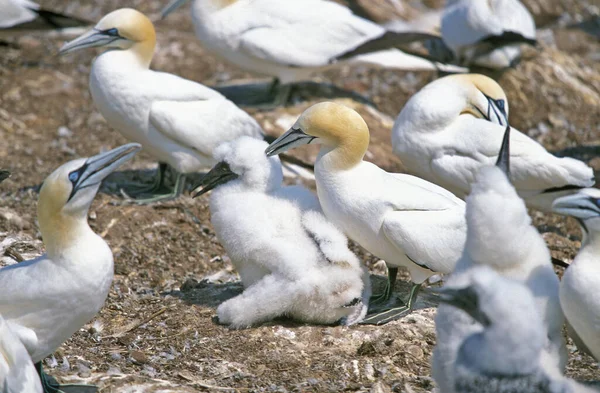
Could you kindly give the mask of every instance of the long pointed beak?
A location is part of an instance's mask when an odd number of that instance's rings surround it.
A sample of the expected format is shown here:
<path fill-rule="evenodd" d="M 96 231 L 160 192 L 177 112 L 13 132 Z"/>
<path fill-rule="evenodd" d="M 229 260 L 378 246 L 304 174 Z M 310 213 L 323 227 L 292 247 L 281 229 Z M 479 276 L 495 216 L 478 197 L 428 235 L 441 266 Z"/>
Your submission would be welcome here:
<path fill-rule="evenodd" d="M 276 155 L 301 145 L 310 144 L 314 140 L 318 138 L 307 134 L 299 128 L 292 128 L 282 135 L 270 144 L 265 151 L 266 155 L 270 157 L 271 156 Z"/>
<path fill-rule="evenodd" d="M 6 170 L 0 170 L 0 183 L 4 180 L 10 177 L 10 172 Z"/>
<path fill-rule="evenodd" d="M 191 196 L 194 198 L 204 194 L 220 185 L 224 184 L 230 181 L 237 179 L 239 176 L 232 171 L 228 163 L 224 161 L 221 161 L 210 170 L 194 188 L 195 189 L 201 187 L 203 188 L 196 192 Z"/>
<path fill-rule="evenodd" d="M 105 46 L 121 38 L 120 36 L 109 35 L 104 32 L 100 31 L 96 29 L 92 29 L 71 41 L 63 45 L 57 54 L 62 55 L 86 48 Z"/>
<path fill-rule="evenodd" d="M 511 129 L 510 125 L 507 125 L 505 131 L 501 147 L 498 156 L 496 166 L 502 170 L 509 179 L 510 175 L 510 133 Z"/>
<path fill-rule="evenodd" d="M 187 2 L 187 0 L 172 0 L 161 12 L 161 19 L 163 19 Z"/>
<path fill-rule="evenodd" d="M 88 158 L 82 167 L 70 174 L 70 176 L 77 171 L 77 181 L 68 200 L 70 200 L 78 190 L 98 185 L 109 175 L 124 163 L 133 157 L 141 149 L 141 145 L 136 143 L 130 143 L 92 157 Z"/>
<path fill-rule="evenodd" d="M 552 209 L 555 213 L 579 218 L 583 220 L 595 217 L 600 216 L 600 198 L 595 198 L 580 191 L 579 193 L 565 196 L 558 198 L 553 202 Z"/>
<path fill-rule="evenodd" d="M 481 324 L 487 327 L 490 323 L 489 318 L 484 314 L 480 308 L 478 295 L 474 288 L 470 287 L 458 288 L 444 287 L 436 291 L 439 295 L 440 302 L 448 304 L 464 311 Z"/>

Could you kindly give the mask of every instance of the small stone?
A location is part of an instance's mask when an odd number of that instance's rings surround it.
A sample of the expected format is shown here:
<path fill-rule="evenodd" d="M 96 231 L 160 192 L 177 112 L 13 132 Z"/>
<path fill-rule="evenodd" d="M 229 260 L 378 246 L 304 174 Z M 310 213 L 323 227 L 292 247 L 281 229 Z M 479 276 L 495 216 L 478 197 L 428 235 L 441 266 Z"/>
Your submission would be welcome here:
<path fill-rule="evenodd" d="M 68 138 L 72 136 L 73 134 L 73 133 L 69 128 L 65 126 L 62 126 L 58 128 L 58 136 L 61 138 Z"/>
<path fill-rule="evenodd" d="M 417 359 L 421 359 L 424 357 L 424 353 L 422 349 L 418 346 L 414 345 L 410 345 L 406 350 L 407 352 L 415 358 Z"/>
<path fill-rule="evenodd" d="M 148 362 L 148 358 L 147 357 L 143 352 L 139 351 L 131 351 L 130 354 L 131 359 L 136 363 L 140 364 L 144 364 Z"/>

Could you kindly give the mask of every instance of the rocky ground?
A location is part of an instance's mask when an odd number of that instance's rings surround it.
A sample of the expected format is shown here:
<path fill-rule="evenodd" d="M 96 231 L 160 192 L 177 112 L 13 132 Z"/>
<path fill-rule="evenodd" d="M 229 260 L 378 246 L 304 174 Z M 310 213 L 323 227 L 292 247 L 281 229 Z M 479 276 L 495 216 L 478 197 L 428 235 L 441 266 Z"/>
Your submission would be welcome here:
<path fill-rule="evenodd" d="M 142 152 L 121 172 L 111 177 L 89 213 L 90 226 L 107 240 L 115 255 L 115 281 L 103 311 L 45 362 L 50 374 L 64 381 L 76 380 L 99 383 L 103 392 L 191 392 L 198 391 L 431 392 L 435 387 L 430 375 L 429 359 L 435 342 L 434 327 L 435 299 L 426 293 L 414 314 L 381 327 L 307 326 L 282 319 L 253 329 L 233 331 L 212 322 L 216 305 L 242 291 L 236 275 L 210 224 L 206 197 L 193 200 L 187 195 L 176 201 L 148 206 L 123 205 L 114 184 L 120 181 L 149 181 L 155 162 Z M 35 214 L 38 187 L 46 176 L 63 162 L 127 142 L 95 110 L 87 86 L 93 51 L 79 52 L 65 58 L 54 55 L 67 36 L 37 33 L 8 39 L 13 44 L 0 50 L 0 166 L 14 173 L 0 188 L 0 255 L 3 265 L 42 254 L 43 250 Z M 498 77 L 509 98 L 512 124 L 558 154 L 578 157 L 600 171 L 600 40 L 566 27 L 600 11 L 597 0 L 524 0 L 537 19 L 541 47 L 527 51 L 522 64 Z M 311 104 L 339 94 L 330 85 L 360 93 L 363 103 L 347 98 L 334 98 L 356 108 L 366 119 L 373 133 L 368 159 L 390 171 L 402 171 L 401 162 L 391 154 L 390 131 L 393 120 L 409 97 L 437 76 L 431 73 L 411 73 L 355 67 L 317 75 L 313 81 L 328 85 L 308 85 L 296 92 L 294 105 L 270 111 L 249 110 L 272 136 L 280 134 Z M 211 85 L 256 79 L 219 61 L 200 47 L 192 32 L 188 10 L 181 10 L 165 21 L 158 22 L 158 48 L 152 67 Z M 580 232 L 573 221 L 532 211 L 535 222 L 547 240 L 554 256 L 570 263 L 580 244 Z M 42 6 L 96 21 L 104 14 L 126 4 L 155 17 L 166 2 L 134 0 L 127 1 L 46 0 Z M 393 17 L 416 18 L 443 1 L 352 0 L 353 10 L 383 23 Z M 572 346 L 567 374 L 581 380 L 600 380 L 599 367 Z M 382 262 L 355 247 L 362 259 L 380 276 L 384 272 Z M 317 151 L 303 148 L 295 154 L 306 160 L 313 159 Z M 406 282 L 401 282 L 397 291 L 406 293 Z M 381 285 L 382 277 L 373 275 L 376 285 Z"/>

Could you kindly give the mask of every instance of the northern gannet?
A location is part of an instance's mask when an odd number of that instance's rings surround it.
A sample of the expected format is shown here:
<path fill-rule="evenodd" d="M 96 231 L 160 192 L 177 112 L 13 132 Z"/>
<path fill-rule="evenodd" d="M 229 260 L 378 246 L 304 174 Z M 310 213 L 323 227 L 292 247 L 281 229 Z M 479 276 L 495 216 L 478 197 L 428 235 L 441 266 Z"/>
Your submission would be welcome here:
<path fill-rule="evenodd" d="M 42 393 L 43 389 L 38 374 L 26 349 L 20 340 L 13 333 L 4 318 L 0 315 L 0 392 L 5 393 Z"/>
<path fill-rule="evenodd" d="M 582 228 L 583 237 L 581 249 L 564 274 L 560 286 L 560 302 L 568 323 L 582 342 L 578 344 L 584 352 L 588 352 L 600 363 L 600 190 L 590 188 L 582 190 L 576 194 L 560 198 L 555 201 L 553 207 L 554 212 L 574 217 L 578 220 Z"/>
<path fill-rule="evenodd" d="M 216 311 L 220 322 L 235 328 L 244 328 L 285 315 L 301 321 L 327 324 L 339 321 L 347 325 L 357 323 L 366 315 L 370 293 L 369 275 L 356 256 L 349 250 L 346 237 L 322 215 L 316 196 L 303 186 L 282 186 L 283 174 L 278 157 L 267 158 L 264 153 L 267 143 L 248 137 L 243 137 L 219 146 L 214 155 L 219 162 L 201 181 L 202 190 L 195 195 L 200 195 L 214 188 L 210 198 L 211 221 L 220 240 L 240 275 L 245 288 L 243 293 L 221 304 Z"/>
<path fill-rule="evenodd" d="M 197 37 L 207 49 L 244 70 L 276 78 L 273 87 L 279 89 L 275 104 L 285 104 L 289 96 L 292 83 L 308 80 L 313 73 L 349 62 L 361 62 L 391 68 L 413 70 L 440 70 L 452 72 L 465 72 L 464 68 L 441 64 L 391 48 L 433 36 L 425 33 L 401 33 L 391 32 L 373 22 L 354 15 L 348 8 L 328 0 L 194 0 L 192 4 L 192 16 Z M 174 0 L 162 11 L 164 17 L 188 0 Z"/>
<path fill-rule="evenodd" d="M 140 143 L 145 151 L 164 164 L 160 165 L 157 181 L 152 189 L 146 191 L 157 192 L 162 186 L 166 163 L 178 172 L 174 190 L 168 194 L 137 201 L 141 203 L 172 199 L 180 195 L 185 185 L 185 174 L 197 172 L 212 167 L 215 163 L 211 153 L 221 143 L 245 135 L 263 139 L 262 128 L 253 118 L 219 93 L 201 84 L 167 73 L 149 70 L 155 47 L 156 39 L 154 27 L 150 20 L 138 11 L 126 8 L 114 11 L 103 17 L 93 29 L 63 46 L 59 53 L 64 54 L 90 47 L 110 48 L 98 56 L 93 63 L 90 78 L 90 89 L 95 105 L 111 126 L 128 139 Z"/>
<path fill-rule="evenodd" d="M 12 29 L 28 30 L 51 29 L 56 29 L 89 25 L 85 21 L 41 8 L 38 4 L 29 0 L 0 0 L 0 29 Z"/>
<path fill-rule="evenodd" d="M 461 338 L 457 345 L 458 349 L 455 363 L 451 365 L 454 383 L 453 391 L 464 393 L 511 393 L 515 392 L 540 393 L 589 393 L 594 391 L 560 375 L 549 374 L 540 362 L 546 339 L 546 330 L 535 299 L 529 289 L 520 282 L 505 278 L 486 266 L 479 266 L 471 269 L 463 276 L 461 283 L 447 284 L 440 291 L 440 301 L 446 304 L 466 319 L 475 327 L 473 332 Z M 450 319 L 447 328 L 461 329 L 460 323 L 456 327 Z M 438 345 L 448 345 L 439 338 Z M 440 386 L 440 393 L 449 392 Z"/>
<path fill-rule="evenodd" d="M 509 107 L 505 93 L 494 80 L 478 74 L 448 76 L 430 83 L 411 98 L 404 107 L 395 122 L 392 133 L 393 151 L 401 160 L 409 172 L 443 187 L 464 199 L 469 193 L 477 172 L 483 167 L 493 164 L 497 157 L 498 151 L 508 120 Z M 528 206 L 548 212 L 554 199 L 595 183 L 593 170 L 583 162 L 570 158 L 559 158 L 547 152 L 544 147 L 518 130 L 511 129 L 511 182 Z"/>
<path fill-rule="evenodd" d="M 42 372 L 41 361 L 53 352 L 74 333 L 93 318 L 103 305 L 113 280 L 113 256 L 109 247 L 103 239 L 92 231 L 87 222 L 88 210 L 104 178 L 129 159 L 141 148 L 139 144 L 128 144 L 96 156 L 74 160 L 62 165 L 46 178 L 41 189 L 38 205 L 38 222 L 47 253 L 41 257 L 5 267 L 0 270 L 0 312 L 13 332 L 21 341 L 39 370 L 45 390 L 51 391 L 56 386 L 47 386 L 48 381 Z"/>
<path fill-rule="evenodd" d="M 447 0 L 441 22 L 441 30 L 443 42 L 453 53 L 459 64 L 480 66 L 492 69 L 502 69 L 513 66 L 520 58 L 521 52 L 520 43 L 536 45 L 536 28 L 532 16 L 519 0 Z"/>
<path fill-rule="evenodd" d="M 476 266 L 487 265 L 503 276 L 521 282 L 529 288 L 533 294 L 537 308 L 545 327 L 547 337 L 540 361 L 545 370 L 553 374 L 561 374 L 568 358 L 562 330 L 564 319 L 559 302 L 558 294 L 559 282 L 551 263 L 550 253 L 543 238 L 532 224 L 523 200 L 519 197 L 505 173 L 509 172 L 512 179 L 512 164 L 509 171 L 509 154 L 510 127 L 507 126 L 499 155 L 498 166 L 483 167 L 478 173 L 466 202 L 467 237 L 463 254 L 457 264 L 456 269 L 448 280 L 448 285 L 463 282 L 465 276 Z M 440 305 L 436 317 L 436 334 L 439 342 L 434 351 L 432 359 L 432 375 L 443 393 L 454 392 L 454 366 L 460 343 L 469 335 L 480 330 L 480 326 L 472 323 L 462 312 L 446 305 Z"/>
<path fill-rule="evenodd" d="M 409 270 L 413 284 L 406 306 L 367 318 L 366 322 L 383 323 L 398 317 L 411 310 L 422 282 L 436 273 L 450 273 L 454 268 L 464 246 L 466 231 L 464 202 L 446 190 L 424 180 L 410 175 L 389 173 L 363 159 L 369 145 L 369 130 L 365 122 L 357 112 L 345 106 L 330 102 L 324 102 L 312 106 L 303 113 L 292 128 L 270 145 L 266 152 L 270 156 L 298 146 L 315 142 L 322 145 L 315 167 L 315 177 L 319 200 L 326 217 L 349 237 L 371 253 L 384 260 L 388 266 L 388 286 L 382 300 L 389 299 L 396 277 L 398 266 L 404 266 Z"/>

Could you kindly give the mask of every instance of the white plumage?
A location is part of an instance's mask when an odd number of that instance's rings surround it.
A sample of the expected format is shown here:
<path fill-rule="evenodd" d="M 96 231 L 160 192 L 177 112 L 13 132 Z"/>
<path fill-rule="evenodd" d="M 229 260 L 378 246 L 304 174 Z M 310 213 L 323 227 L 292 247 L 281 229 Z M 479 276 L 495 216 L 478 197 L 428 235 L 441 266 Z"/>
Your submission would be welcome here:
<path fill-rule="evenodd" d="M 600 189 L 584 189 L 577 194 L 557 199 L 553 206 L 553 210 L 558 213 L 572 216 L 578 219 L 582 227 L 583 237 L 581 249 L 571 264 L 564 273 L 560 287 L 560 303 L 569 324 L 576 334 L 574 339 L 578 338 L 581 342 L 576 342 L 580 350 L 589 353 L 600 363 L 600 221 Z"/>
<path fill-rule="evenodd" d="M 441 29 L 443 41 L 454 53 L 458 58 L 460 62 L 495 69 L 510 67 L 519 59 L 521 52 L 519 44 L 505 45 L 508 34 L 515 33 L 526 39 L 535 40 L 536 30 L 534 21 L 530 13 L 519 0 L 447 0 L 442 18 Z M 498 37 L 498 42 L 483 46 L 481 40 L 490 37 Z M 499 46 L 495 50 L 493 46 Z M 503 35 L 506 40 L 502 40 Z"/>
<path fill-rule="evenodd" d="M 461 275 L 461 282 L 448 283 L 440 292 L 441 300 L 467 320 L 474 325 L 473 331 L 459 340 L 456 361 L 451 365 L 454 384 L 453 391 L 464 393 L 502 393 L 516 392 L 539 393 L 581 393 L 594 391 L 560 375 L 553 375 L 548 373 L 540 362 L 541 355 L 546 341 L 546 330 L 537 308 L 537 304 L 531 292 L 522 283 L 502 277 L 486 265 L 471 268 Z M 450 319 L 444 329 L 462 329 L 461 322 L 456 325 Z M 439 338 L 438 345 L 447 346 L 448 343 Z M 448 391 L 441 388 L 442 393 Z"/>
<path fill-rule="evenodd" d="M 369 139 L 368 127 L 360 115 L 351 109 L 342 105 L 326 102 L 312 106 L 304 112 L 293 127 L 269 147 L 268 154 L 276 154 L 298 145 L 314 142 L 323 144 L 315 166 L 315 175 L 319 199 L 325 215 L 348 236 L 374 255 L 385 260 L 388 267 L 405 267 L 409 270 L 413 283 L 420 284 L 434 273 L 451 273 L 463 249 L 466 232 L 464 213 L 465 203 L 442 188 L 426 181 L 409 175 L 388 173 L 371 163 L 362 160 L 368 147 Z M 396 279 L 394 270 L 389 278 Z M 409 304 L 414 300 L 411 293 Z"/>
<path fill-rule="evenodd" d="M 26 349 L 18 338 L 13 333 L 4 318 L 0 315 L 0 392 L 5 393 L 42 393 L 42 388 L 38 374 Z"/>
<path fill-rule="evenodd" d="M 430 70 L 445 69 L 443 65 L 415 56 L 409 55 L 398 50 L 388 51 L 380 57 L 376 52 L 347 58 L 343 56 L 368 43 L 382 38 L 386 32 L 384 28 L 372 22 L 354 15 L 348 8 L 328 0 L 193 0 L 192 15 L 197 36 L 205 47 L 244 70 L 278 78 L 283 84 L 307 80 L 314 72 L 334 66 L 345 60 L 378 64 L 383 57 L 384 66 L 402 69 L 423 69 Z M 185 1 L 176 0 L 162 12 L 164 16 Z M 394 41 L 390 40 L 387 46 L 377 47 L 378 50 L 393 48 Z M 462 71 L 459 67 L 450 67 L 446 70 Z M 390 56 L 396 61 L 394 65 L 390 60 Z"/>
<path fill-rule="evenodd" d="M 319 202 L 313 193 L 301 186 L 282 186 L 282 169 L 278 158 L 267 158 L 264 153 L 267 143 L 248 137 L 243 137 L 222 145 L 215 152 L 215 158 L 221 162 L 207 174 L 201 183 L 204 187 L 202 193 L 217 186 L 210 197 L 211 221 L 220 240 L 240 275 L 246 289 L 242 294 L 221 304 L 217 310 L 219 322 L 235 328 L 244 328 L 285 315 L 301 321 L 326 324 L 342 320 L 345 325 L 359 322 L 366 314 L 370 292 L 368 273 L 348 247 L 346 237 L 327 220 L 320 211 Z"/>
<path fill-rule="evenodd" d="M 409 100 L 397 118 L 392 131 L 393 151 L 402 161 L 409 172 L 442 186 L 462 198 L 467 196 L 478 171 L 485 166 L 492 165 L 496 160 L 508 117 L 508 102 L 502 89 L 495 81 L 482 75 L 471 74 L 450 76 L 435 81 L 426 86 Z M 594 171 L 583 162 L 570 158 L 559 158 L 547 152 L 544 147 L 518 130 L 511 129 L 511 182 L 528 206 L 550 212 L 552 201 L 559 196 L 575 192 L 577 188 L 588 187 L 594 184 Z"/>
<path fill-rule="evenodd" d="M 12 27 L 33 20 L 38 16 L 35 10 L 39 9 L 39 5 L 33 2 L 26 0 L 0 0 L 0 27 L 1 29 Z"/>
<path fill-rule="evenodd" d="M 121 9 L 108 14 L 96 25 L 95 29 L 68 43 L 61 50 L 61 54 L 92 46 L 100 46 L 114 48 L 99 55 L 93 63 L 90 79 L 90 90 L 95 104 L 110 125 L 128 139 L 140 143 L 146 151 L 160 162 L 168 164 L 180 174 L 194 173 L 211 167 L 215 162 L 212 157 L 212 151 L 221 143 L 243 135 L 263 138 L 261 127 L 253 118 L 219 93 L 203 85 L 168 73 L 158 72 L 149 69 L 155 46 L 155 33 L 153 25 L 143 14 L 131 9 Z"/>
<path fill-rule="evenodd" d="M 500 168 L 492 166 L 480 169 L 467 201 L 466 215 L 467 223 L 467 237 L 463 254 L 458 263 L 455 271 L 448 281 L 449 285 L 463 282 L 464 277 L 473 266 L 487 265 L 503 276 L 524 283 L 532 292 L 536 302 L 536 307 L 547 331 L 547 338 L 541 360 L 543 368 L 550 373 L 555 374 L 562 372 L 566 363 L 567 355 L 562 330 L 564 318 L 559 305 L 558 292 L 559 283 L 550 261 L 550 254 L 543 239 L 531 222 L 524 203 Z M 459 346 L 463 339 L 474 332 L 480 331 L 481 327 L 472 323 L 463 313 L 446 305 L 441 305 L 438 309 L 436 320 L 436 331 L 439 342 L 433 354 L 432 367 L 432 374 L 443 393 L 454 392 L 453 366 L 455 362 Z"/>
<path fill-rule="evenodd" d="M 113 258 L 111 250 L 103 239 L 92 231 L 87 222 L 87 213 L 103 179 L 135 154 L 141 147 L 136 144 L 129 144 L 87 159 L 78 159 L 64 164 L 47 177 L 42 187 L 38 204 L 38 222 L 47 253 L 38 258 L 16 264 L 0 269 L 0 313 L 8 323 L 12 331 L 21 341 L 29 353 L 34 363 L 51 354 L 74 333 L 95 316 L 105 302 L 113 277 Z"/>

